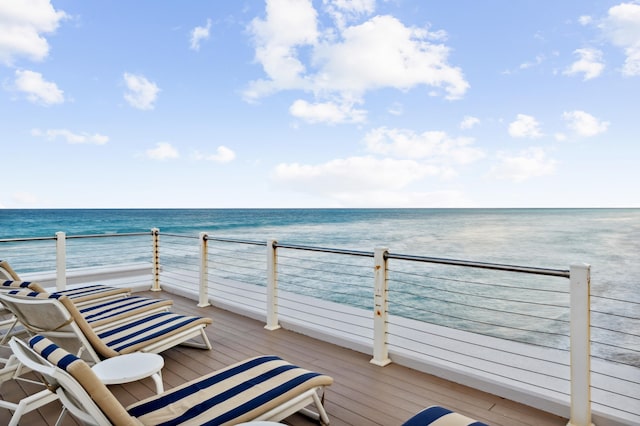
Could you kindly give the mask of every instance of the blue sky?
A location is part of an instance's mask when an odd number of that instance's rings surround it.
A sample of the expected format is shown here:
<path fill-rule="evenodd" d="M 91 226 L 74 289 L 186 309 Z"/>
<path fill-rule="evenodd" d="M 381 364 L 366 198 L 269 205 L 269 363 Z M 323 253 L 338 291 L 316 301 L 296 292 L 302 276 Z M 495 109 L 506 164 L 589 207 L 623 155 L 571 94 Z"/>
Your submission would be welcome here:
<path fill-rule="evenodd" d="M 356 0 L 138 1 L 0 0 L 0 147 L 3 169 L 0 208 L 339 207 L 640 207 L 640 2 L 631 1 L 488 1 Z"/>

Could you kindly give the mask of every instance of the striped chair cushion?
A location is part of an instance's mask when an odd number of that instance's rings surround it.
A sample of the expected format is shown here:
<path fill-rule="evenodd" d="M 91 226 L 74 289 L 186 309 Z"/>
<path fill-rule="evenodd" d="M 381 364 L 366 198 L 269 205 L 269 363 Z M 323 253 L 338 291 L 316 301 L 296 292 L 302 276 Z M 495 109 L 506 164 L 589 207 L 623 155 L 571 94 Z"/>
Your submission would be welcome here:
<path fill-rule="evenodd" d="M 89 305 L 84 305 L 78 309 L 86 321 L 94 327 L 97 327 L 118 321 L 121 321 L 134 316 L 140 315 L 153 310 L 168 310 L 172 304 L 172 300 L 159 299 L 155 299 L 138 296 L 130 296 L 109 300 Z"/>
<path fill-rule="evenodd" d="M 128 412 L 146 425 L 171 424 L 210 424 L 214 425 L 233 424 L 252 420 L 304 392 L 319 386 L 329 386 L 333 381 L 332 377 L 303 369 L 287 362 L 276 356 L 262 356 L 246 360 L 187 383 L 162 394 L 127 407 Z"/>
<path fill-rule="evenodd" d="M 110 420 L 116 425 L 138 425 L 139 423 L 129 415 L 120 403 L 108 389 L 99 379 L 91 369 L 88 364 L 74 355 L 61 348 L 46 338 L 38 335 L 29 340 L 30 347 L 37 353 L 54 365 L 70 374 L 76 380 L 80 383 L 89 396 Z"/>
<path fill-rule="evenodd" d="M 74 301 L 74 303 L 81 303 L 100 298 L 104 299 L 105 298 L 119 296 L 126 296 L 131 294 L 131 289 L 125 288 L 112 287 L 101 285 L 92 285 L 52 292 L 52 295 L 66 296 L 70 299 Z"/>
<path fill-rule="evenodd" d="M 423 410 L 404 423 L 402 426 L 425 426 L 429 425 L 434 426 L 489 426 L 484 423 L 479 422 L 455 412 L 439 406 L 432 406 Z"/>
<path fill-rule="evenodd" d="M 12 280 L 5 280 L 0 283 L 0 288 L 5 290 L 14 289 L 24 289 L 28 288 L 31 283 L 31 282 L 26 281 Z"/>
<path fill-rule="evenodd" d="M 115 355 L 135 352 L 143 350 L 151 344 L 165 339 L 170 336 L 192 328 L 197 325 L 209 325 L 213 321 L 209 318 L 188 316 L 167 312 L 160 312 L 137 319 L 115 327 L 100 330 L 96 335 L 102 344 L 108 348 L 110 352 L 102 353 L 103 356 L 110 357 Z M 95 348 L 101 352 L 92 338 L 79 321 L 77 321 Z"/>

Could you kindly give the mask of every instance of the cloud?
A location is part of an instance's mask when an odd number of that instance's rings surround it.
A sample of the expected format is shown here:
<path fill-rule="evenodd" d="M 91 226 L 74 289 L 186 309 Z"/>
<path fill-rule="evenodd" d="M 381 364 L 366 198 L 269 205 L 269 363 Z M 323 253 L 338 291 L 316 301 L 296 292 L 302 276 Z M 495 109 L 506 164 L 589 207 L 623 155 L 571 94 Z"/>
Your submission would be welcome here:
<path fill-rule="evenodd" d="M 593 22 L 593 18 L 591 16 L 587 15 L 583 15 L 579 17 L 578 21 L 581 25 L 585 26 L 591 24 L 589 23 Z"/>
<path fill-rule="evenodd" d="M 612 44 L 623 49 L 626 57 L 622 72 L 626 76 L 636 76 L 640 75 L 640 4 L 634 3 L 622 3 L 612 7 L 608 10 L 608 14 L 600 26 L 604 34 Z"/>
<path fill-rule="evenodd" d="M 179 158 L 179 153 L 170 143 L 164 142 L 160 142 L 156 144 L 156 149 L 150 149 L 145 152 L 146 157 L 155 160 L 167 160 L 172 159 Z"/>
<path fill-rule="evenodd" d="M 25 93 L 29 101 L 36 104 L 47 106 L 64 103 L 64 92 L 58 88 L 55 83 L 46 81 L 40 73 L 28 70 L 16 70 L 14 86 L 15 90 Z"/>
<path fill-rule="evenodd" d="M 600 76 L 606 65 L 602 61 L 602 51 L 591 48 L 582 48 L 574 51 L 574 54 L 578 55 L 580 58 L 569 67 L 563 71 L 563 74 L 573 76 L 580 73 L 584 73 L 584 81 Z"/>
<path fill-rule="evenodd" d="M 211 161 L 219 163 L 227 163 L 233 161 L 236 157 L 235 152 L 229 148 L 225 146 L 219 146 L 216 151 L 216 154 L 206 155 L 200 153 L 196 151 L 194 155 L 194 159 L 198 160 L 202 160 Z"/>
<path fill-rule="evenodd" d="M 520 70 L 521 69 L 526 69 L 534 67 L 539 65 L 543 63 L 545 59 L 545 56 L 540 54 L 536 56 L 535 60 L 532 62 L 526 62 L 519 65 Z"/>
<path fill-rule="evenodd" d="M 480 119 L 476 117 L 470 116 L 465 116 L 459 125 L 460 129 L 467 130 L 465 129 L 470 129 L 476 125 L 480 123 Z"/>
<path fill-rule="evenodd" d="M 291 106 L 289 111 L 292 116 L 302 119 L 310 123 L 319 123 L 323 122 L 328 124 L 351 123 L 362 123 L 366 121 L 367 114 L 365 110 L 358 109 L 354 109 L 352 104 L 345 103 L 337 104 L 333 102 L 328 102 L 310 103 L 304 100 L 296 100 Z"/>
<path fill-rule="evenodd" d="M 507 180 L 515 182 L 521 182 L 536 177 L 553 174 L 555 170 L 557 162 L 555 160 L 547 158 L 545 151 L 541 148 L 533 147 L 514 155 L 503 152 L 498 152 L 498 156 L 499 164 L 493 167 L 489 172 L 489 177 L 501 180 Z"/>
<path fill-rule="evenodd" d="M 423 191 L 413 191 L 407 188 L 425 177 L 439 174 L 438 166 L 426 165 L 414 160 L 380 159 L 370 156 L 352 157 L 332 160 L 321 164 L 279 164 L 274 170 L 271 176 L 272 183 L 283 188 L 315 196 L 326 197 L 333 200 L 340 206 L 353 207 L 468 207 L 472 204 L 463 194 L 455 190 Z"/>
<path fill-rule="evenodd" d="M 160 91 L 158 87 L 155 83 L 151 82 L 144 76 L 124 73 L 124 78 L 126 86 L 128 90 L 124 95 L 125 99 L 132 107 L 143 110 L 149 110 L 154 108 L 154 104 Z"/>
<path fill-rule="evenodd" d="M 272 180 L 281 186 L 300 191 L 331 195 L 347 192 L 356 192 L 376 186 L 380 190 L 386 191 L 399 190 L 411 183 L 425 176 L 438 174 L 437 166 L 425 166 L 413 160 L 380 159 L 370 156 L 336 159 L 320 164 L 314 165 L 294 163 L 277 165 L 272 175 Z"/>
<path fill-rule="evenodd" d="M 308 114 L 312 105 L 326 109 L 331 102 L 335 107 L 362 103 L 366 92 L 383 88 L 392 88 L 405 91 L 421 85 L 428 86 L 432 92 L 439 92 L 448 99 L 460 99 L 470 87 L 459 68 L 448 64 L 449 47 L 442 43 L 447 33 L 416 27 L 408 27 L 391 15 L 375 16 L 359 24 L 351 24 L 352 20 L 361 19 L 373 12 L 373 1 L 325 1 L 326 11 L 338 22 L 335 27 L 318 29 L 318 13 L 310 0 L 268 0 L 265 19 L 255 18 L 247 28 L 255 44 L 255 59 L 262 67 L 266 77 L 249 83 L 244 93 L 245 100 L 251 102 L 280 91 L 297 90 L 311 94 L 315 100 L 291 107 L 290 112 L 300 112 L 302 106 Z M 318 120 L 314 122 L 333 122 L 330 120 Z M 334 107 L 333 117 L 338 112 Z M 351 117 L 351 122 L 359 122 Z"/>
<path fill-rule="evenodd" d="M 402 104 L 398 102 L 394 102 L 388 109 L 387 111 L 391 114 L 397 116 L 402 116 L 404 112 L 404 108 Z"/>
<path fill-rule="evenodd" d="M 347 22 L 359 19 L 363 16 L 371 15 L 375 10 L 375 0 L 324 0 L 325 8 L 328 14 L 332 16 L 338 28 L 344 28 Z"/>
<path fill-rule="evenodd" d="M 200 41 L 209 39 L 211 26 L 212 24 L 211 19 L 207 19 L 206 27 L 202 27 L 198 26 L 194 28 L 191 32 L 190 45 L 190 49 L 197 51 L 199 51 L 200 47 Z"/>
<path fill-rule="evenodd" d="M 523 114 L 518 114 L 515 121 L 510 124 L 508 130 L 509 134 L 513 137 L 518 138 L 537 138 L 543 136 L 539 128 L 539 124 L 536 119 L 532 116 L 527 115 Z"/>
<path fill-rule="evenodd" d="M 33 61 L 40 61 L 46 58 L 49 52 L 49 44 L 43 35 L 55 32 L 61 21 L 68 16 L 62 11 L 56 11 L 49 0 L 22 0 L 18 1 L 6 1 L 0 2 L 0 48 L 0 61 L 10 67 L 16 58 L 23 57 Z"/>
<path fill-rule="evenodd" d="M 451 165 L 469 164 L 484 157 L 484 151 L 470 146 L 475 141 L 471 138 L 453 138 L 441 131 L 429 131 L 418 134 L 410 130 L 402 129 L 389 129 L 385 127 L 370 130 L 364 138 L 364 142 L 369 152 L 399 158 L 423 160 L 433 164 L 438 173 L 445 177 L 451 174 Z"/>
<path fill-rule="evenodd" d="M 577 135 L 583 137 L 591 137 L 606 131 L 610 123 L 606 121 L 601 121 L 592 115 L 583 111 L 577 110 L 568 112 L 564 112 L 562 116 L 567 123 L 568 127 Z"/>
<path fill-rule="evenodd" d="M 22 205 L 33 205 L 37 203 L 38 201 L 37 197 L 31 193 L 23 192 L 17 192 L 12 194 L 12 199 L 16 202 Z"/>
<path fill-rule="evenodd" d="M 53 141 L 59 138 L 64 138 L 68 144 L 84 144 L 103 145 L 109 142 L 109 137 L 97 133 L 92 135 L 85 132 L 79 133 L 74 133 L 66 129 L 50 129 L 43 131 L 39 129 L 31 129 L 31 135 L 38 137 L 44 137 L 48 140 Z"/>

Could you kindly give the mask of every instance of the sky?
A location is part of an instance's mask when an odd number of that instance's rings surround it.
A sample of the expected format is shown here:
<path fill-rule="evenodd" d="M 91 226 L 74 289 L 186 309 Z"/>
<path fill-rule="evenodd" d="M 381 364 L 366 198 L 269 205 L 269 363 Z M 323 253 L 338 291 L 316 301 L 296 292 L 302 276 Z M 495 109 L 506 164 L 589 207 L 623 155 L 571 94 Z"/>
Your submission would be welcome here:
<path fill-rule="evenodd" d="M 640 207 L 640 1 L 575 0 L 450 0 L 334 0 L 134 1 L 0 0 L 0 160 L 3 170 L 0 186 L 0 208 L 391 208 Z"/>

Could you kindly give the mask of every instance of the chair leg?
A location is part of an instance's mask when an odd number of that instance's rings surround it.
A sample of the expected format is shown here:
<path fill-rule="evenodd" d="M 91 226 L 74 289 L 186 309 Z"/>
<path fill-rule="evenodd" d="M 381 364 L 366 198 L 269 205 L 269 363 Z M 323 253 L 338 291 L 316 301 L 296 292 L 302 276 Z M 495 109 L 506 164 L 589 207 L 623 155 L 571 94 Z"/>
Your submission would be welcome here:
<path fill-rule="evenodd" d="M 22 415 L 58 399 L 58 395 L 47 389 L 45 389 L 37 393 L 24 398 L 16 405 L 14 413 L 8 426 L 18 426 Z"/>
<path fill-rule="evenodd" d="M 330 421 L 322 402 L 320 398 L 315 391 L 312 396 L 315 404 L 317 412 L 313 412 L 313 411 L 307 408 L 303 408 L 298 412 L 304 415 L 315 420 L 319 421 L 321 425 L 329 426 Z"/>

